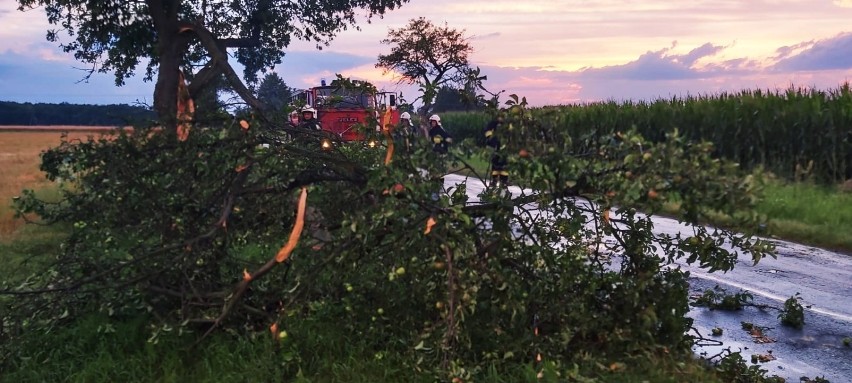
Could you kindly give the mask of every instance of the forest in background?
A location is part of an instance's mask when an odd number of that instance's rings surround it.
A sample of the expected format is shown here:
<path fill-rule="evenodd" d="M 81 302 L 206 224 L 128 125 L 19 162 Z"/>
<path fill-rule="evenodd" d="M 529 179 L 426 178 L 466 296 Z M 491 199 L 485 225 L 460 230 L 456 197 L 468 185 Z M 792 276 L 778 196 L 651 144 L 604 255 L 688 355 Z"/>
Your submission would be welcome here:
<path fill-rule="evenodd" d="M 146 107 L 123 104 L 103 105 L 74 104 L 64 103 L 55 104 L 47 103 L 22 103 L 6 101 L 0 101 L 0 125 L 27 125 L 32 126 L 55 125 L 111 126 L 124 126 L 155 119 L 155 114 L 151 109 Z"/>

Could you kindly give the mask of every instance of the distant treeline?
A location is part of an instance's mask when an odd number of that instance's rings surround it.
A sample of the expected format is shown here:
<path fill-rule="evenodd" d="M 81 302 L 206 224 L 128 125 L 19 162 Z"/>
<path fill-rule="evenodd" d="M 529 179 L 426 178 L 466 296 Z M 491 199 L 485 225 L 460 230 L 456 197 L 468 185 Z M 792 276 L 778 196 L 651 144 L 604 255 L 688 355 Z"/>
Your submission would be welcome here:
<path fill-rule="evenodd" d="M 58 104 L 40 103 L 23 103 L 0 101 L 0 125 L 21 125 L 28 126 L 51 125 L 109 126 L 124 126 L 139 122 L 156 119 L 155 113 L 147 108 L 123 104 L 105 105 L 95 105 L 62 103 Z"/>

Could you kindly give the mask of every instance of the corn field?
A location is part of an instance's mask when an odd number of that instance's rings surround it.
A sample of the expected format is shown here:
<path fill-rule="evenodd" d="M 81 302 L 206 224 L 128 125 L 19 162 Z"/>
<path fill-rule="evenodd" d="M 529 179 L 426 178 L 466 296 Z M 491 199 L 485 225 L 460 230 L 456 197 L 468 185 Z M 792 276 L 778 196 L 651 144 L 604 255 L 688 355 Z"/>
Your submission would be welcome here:
<path fill-rule="evenodd" d="M 605 102 L 581 105 L 570 105 L 536 108 L 532 114 L 543 126 L 568 131 L 575 137 L 606 135 L 634 128 L 649 140 L 663 140 L 666 132 L 677 129 L 687 138 L 712 142 L 718 156 L 738 162 L 745 169 L 761 167 L 789 180 L 812 179 L 817 182 L 832 183 L 852 178 L 852 91 L 848 83 L 836 89 L 825 91 L 801 88 L 775 92 L 745 91 L 735 94 L 723 93 L 711 96 L 663 99 L 652 102 Z M 446 128 L 459 139 L 477 137 L 489 118 L 485 113 L 466 112 L 462 113 L 448 113 L 442 116 Z"/>

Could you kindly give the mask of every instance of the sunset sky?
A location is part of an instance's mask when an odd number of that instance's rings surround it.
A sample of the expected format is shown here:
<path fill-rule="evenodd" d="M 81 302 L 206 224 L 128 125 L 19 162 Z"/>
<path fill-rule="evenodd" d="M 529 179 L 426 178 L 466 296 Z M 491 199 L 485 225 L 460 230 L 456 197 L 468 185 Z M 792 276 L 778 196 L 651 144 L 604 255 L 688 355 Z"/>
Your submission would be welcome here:
<path fill-rule="evenodd" d="M 416 88 L 395 85 L 392 77 L 374 68 L 377 56 L 390 50 L 379 42 L 390 28 L 402 27 L 411 18 L 421 17 L 465 31 L 475 49 L 470 61 L 488 76 L 487 88 L 525 96 L 534 106 L 608 100 L 651 100 L 676 96 L 717 94 L 745 89 L 784 89 L 792 85 L 830 89 L 852 79 L 852 0 L 750 0 L 746 1 L 564 0 L 413 0 L 370 24 L 360 23 L 362 31 L 346 30 L 320 52 L 310 43 L 294 42 L 280 66 L 274 68 L 290 87 L 306 87 L 337 74 L 375 81 L 381 87 L 402 92 L 410 100 Z M 88 83 L 76 83 L 82 76 L 81 65 L 43 38 L 48 27 L 43 11 L 17 12 L 14 0 L 0 0 L 0 100 L 24 102 L 115 103 L 151 102 L 153 85 L 134 78 L 123 88 L 114 87 L 112 75 L 98 75 Z"/>

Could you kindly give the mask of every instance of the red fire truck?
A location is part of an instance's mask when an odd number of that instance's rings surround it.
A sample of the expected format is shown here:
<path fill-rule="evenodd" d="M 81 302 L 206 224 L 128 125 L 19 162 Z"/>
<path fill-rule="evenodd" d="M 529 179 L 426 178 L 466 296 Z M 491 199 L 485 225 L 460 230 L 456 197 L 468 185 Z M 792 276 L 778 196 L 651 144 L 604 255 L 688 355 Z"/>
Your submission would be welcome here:
<path fill-rule="evenodd" d="M 323 79 L 321 85 L 307 89 L 300 95 L 304 102 L 317 110 L 317 118 L 320 122 L 323 130 L 336 134 L 344 141 L 362 141 L 366 139 L 366 129 L 372 129 L 378 131 L 378 126 L 368 127 L 376 122 L 383 123 L 388 123 L 395 127 L 399 122 L 400 113 L 396 106 L 397 97 L 395 93 L 391 92 L 376 91 L 369 83 L 353 80 L 349 86 L 344 86 L 335 80 L 328 86 Z M 370 117 L 372 113 L 372 124 Z"/>

